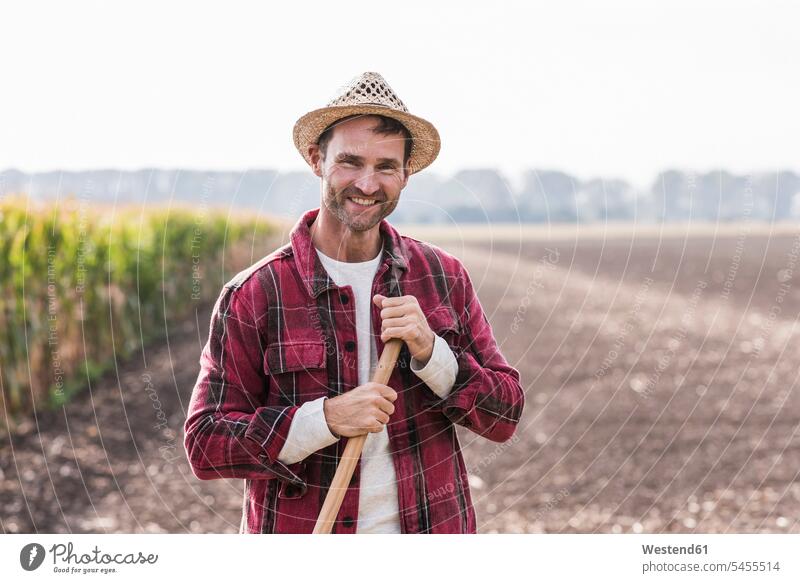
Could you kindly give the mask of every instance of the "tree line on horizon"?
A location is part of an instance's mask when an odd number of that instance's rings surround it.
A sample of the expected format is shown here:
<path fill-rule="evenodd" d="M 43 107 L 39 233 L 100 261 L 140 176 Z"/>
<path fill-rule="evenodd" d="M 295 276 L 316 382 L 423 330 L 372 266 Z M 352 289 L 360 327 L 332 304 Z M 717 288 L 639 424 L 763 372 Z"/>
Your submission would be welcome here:
<path fill-rule="evenodd" d="M 728 221 L 747 219 L 773 222 L 800 218 L 800 175 L 789 170 L 736 175 L 723 169 L 700 173 L 683 170 L 667 170 L 659 174 L 648 189 L 636 189 L 627 181 L 617 178 L 597 178 L 585 180 L 559 170 L 528 170 L 516 188 L 497 169 L 464 169 L 447 178 L 428 171 L 411 177 L 390 220 L 394 223 L 426 223 L 431 224 L 516 222 L 529 223 L 554 223 Z M 12 169 L 0 172 L 0 195 L 24 193 L 39 201 L 70 196 L 94 202 L 125 204 L 152 204 L 187 203 L 247 210 L 294 220 L 306 210 L 320 205 L 319 179 L 310 172 L 282 172 L 266 169 L 239 171 L 206 171 L 152 168 L 133 171 L 101 170 L 26 173 Z"/>

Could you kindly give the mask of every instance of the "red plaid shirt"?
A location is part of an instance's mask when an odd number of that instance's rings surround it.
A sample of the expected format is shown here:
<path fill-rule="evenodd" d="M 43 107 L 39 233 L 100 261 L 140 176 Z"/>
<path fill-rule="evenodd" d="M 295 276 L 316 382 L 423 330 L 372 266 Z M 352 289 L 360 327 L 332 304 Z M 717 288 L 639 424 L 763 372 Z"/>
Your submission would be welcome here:
<path fill-rule="evenodd" d="M 190 402 L 185 428 L 185 448 L 194 473 L 199 479 L 244 478 L 245 496 L 240 533 L 311 533 L 347 439 L 317 451 L 296 464 L 286 465 L 277 460 L 299 405 L 326 395 L 333 397 L 358 386 L 354 295 L 350 286 L 337 287 L 324 269 L 313 246 L 309 226 L 320 209 L 307 211 L 291 231 L 290 241 L 232 279 L 224 286 L 212 313 L 209 338 L 200 358 L 201 369 Z M 467 473 L 454 423 L 496 442 L 504 442 L 512 436 L 525 404 L 518 373 L 502 356 L 464 266 L 453 256 L 434 246 L 399 234 L 385 219 L 380 224 L 384 255 L 373 282 L 372 295 L 415 295 L 433 331 L 447 341 L 457 358 L 458 371 L 454 386 L 446 399 L 441 399 L 411 371 L 409 350 L 404 346 L 388 384 L 397 391 L 396 409 L 387 426 L 396 474 L 402 533 L 475 533 L 476 520 L 469 489 Z M 360 462 L 333 527 L 335 533 L 355 533 L 358 514 Z M 380 309 L 372 304 L 372 324 L 378 353 L 382 352 Z"/>

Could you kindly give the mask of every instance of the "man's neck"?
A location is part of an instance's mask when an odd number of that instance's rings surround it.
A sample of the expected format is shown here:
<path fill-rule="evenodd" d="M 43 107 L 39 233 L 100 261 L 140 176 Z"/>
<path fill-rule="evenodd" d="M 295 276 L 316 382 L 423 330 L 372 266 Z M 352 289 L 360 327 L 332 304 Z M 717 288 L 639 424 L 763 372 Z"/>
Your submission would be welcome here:
<path fill-rule="evenodd" d="M 310 226 L 312 242 L 317 249 L 327 256 L 342 262 L 364 262 L 375 258 L 380 251 L 382 244 L 379 225 L 365 231 L 353 231 L 329 213 L 323 207 Z"/>

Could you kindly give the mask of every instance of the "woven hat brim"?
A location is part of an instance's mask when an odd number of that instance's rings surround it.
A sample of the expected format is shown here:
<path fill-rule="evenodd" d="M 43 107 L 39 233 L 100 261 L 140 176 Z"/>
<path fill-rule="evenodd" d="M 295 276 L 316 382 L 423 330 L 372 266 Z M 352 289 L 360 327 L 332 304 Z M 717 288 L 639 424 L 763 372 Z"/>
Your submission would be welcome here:
<path fill-rule="evenodd" d="M 398 120 L 408 129 L 412 137 L 413 142 L 408 164 L 410 174 L 418 172 L 432 163 L 438 155 L 440 148 L 440 139 L 438 131 L 430 122 L 417 116 L 385 106 L 364 104 L 360 105 L 330 106 L 311 111 L 304 115 L 296 122 L 293 132 L 294 144 L 307 163 L 311 166 L 311 160 L 308 154 L 308 146 L 317 143 L 319 137 L 326 127 L 340 119 L 348 116 L 362 114 L 378 114 Z"/>

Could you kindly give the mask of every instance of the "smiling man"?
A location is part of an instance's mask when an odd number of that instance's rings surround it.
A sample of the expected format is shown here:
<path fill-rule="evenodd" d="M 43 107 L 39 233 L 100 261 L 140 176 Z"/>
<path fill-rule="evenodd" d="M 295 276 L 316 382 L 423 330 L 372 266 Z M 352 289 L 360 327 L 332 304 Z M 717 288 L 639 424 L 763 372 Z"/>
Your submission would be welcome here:
<path fill-rule="evenodd" d="M 334 533 L 476 533 L 476 519 L 455 424 L 499 443 L 511 438 L 522 414 L 524 399 L 518 372 L 502 356 L 468 274 L 459 260 L 437 247 L 400 234 L 387 221 L 411 175 L 429 165 L 439 153 L 439 134 L 430 122 L 411 114 L 378 73 L 365 73 L 345 86 L 326 107 L 307 113 L 295 123 L 294 143 L 321 182 L 322 205 L 305 213 L 291 231 L 290 241 L 226 283 L 217 301 L 185 425 L 185 446 L 194 473 L 199 479 L 240 478 L 245 480 L 241 533 L 311 533 L 348 437 L 368 434 L 366 444 L 334 525 Z M 392 337 L 405 342 L 387 386 L 369 381 L 383 346 Z"/>

